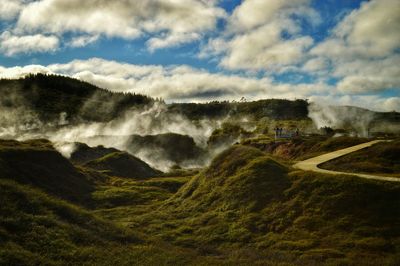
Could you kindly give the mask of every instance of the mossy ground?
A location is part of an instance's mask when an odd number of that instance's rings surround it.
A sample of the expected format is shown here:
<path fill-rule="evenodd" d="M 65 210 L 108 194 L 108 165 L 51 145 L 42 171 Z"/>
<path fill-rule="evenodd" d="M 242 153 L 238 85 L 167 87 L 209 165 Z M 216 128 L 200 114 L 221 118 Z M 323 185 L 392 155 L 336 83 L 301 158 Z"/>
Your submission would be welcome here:
<path fill-rule="evenodd" d="M 264 265 L 399 265 L 400 258 L 400 185 L 345 176 L 329 176 L 293 170 L 289 165 L 278 161 L 259 149 L 241 145 L 236 145 L 217 156 L 208 168 L 196 173 L 182 170 L 161 176 L 142 180 L 104 175 L 83 167 L 75 168 L 84 175 L 92 177 L 93 188 L 90 209 L 70 203 L 50 195 L 31 184 L 23 185 L 6 178 L 0 179 L 0 264 L 39 265 Z"/>
<path fill-rule="evenodd" d="M 390 142 L 380 143 L 373 146 L 327 162 L 321 165 L 320 167 L 326 169 L 333 169 L 337 171 L 350 172 L 373 174 L 392 176 L 400 178 L 400 139 L 397 139 Z"/>
<path fill-rule="evenodd" d="M 326 176 L 298 171 L 289 171 L 283 166 L 256 150 L 239 146 L 218 157 L 207 171 L 202 172 L 187 183 L 174 196 L 154 210 L 135 217 L 130 224 L 130 228 L 141 228 L 144 233 L 182 247 L 198 249 L 205 254 L 226 257 L 230 257 L 234 253 L 246 252 L 248 260 L 261 261 L 266 264 L 283 263 L 301 265 L 394 265 L 400 261 L 400 211 L 397 207 L 400 203 L 400 186 L 342 176 Z"/>

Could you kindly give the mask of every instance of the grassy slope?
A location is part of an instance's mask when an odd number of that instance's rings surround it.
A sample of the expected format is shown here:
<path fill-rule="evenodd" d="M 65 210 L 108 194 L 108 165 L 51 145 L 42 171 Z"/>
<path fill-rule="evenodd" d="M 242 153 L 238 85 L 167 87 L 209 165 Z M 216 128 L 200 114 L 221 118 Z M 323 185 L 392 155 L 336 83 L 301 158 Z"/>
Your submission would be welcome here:
<path fill-rule="evenodd" d="M 0 237 L 0 265 L 216 265 L 221 264 L 217 259 L 205 257 L 193 250 L 172 246 L 162 242 L 151 242 L 134 233 L 138 228 L 132 230 L 118 226 L 101 218 L 81 208 L 61 200 L 57 199 L 29 186 L 18 184 L 10 180 L 0 180 Z"/>
<path fill-rule="evenodd" d="M 0 215 L 0 264 L 63 264 L 67 261 L 74 264 L 129 265 L 288 265 L 296 264 L 315 265 L 395 265 L 400 262 L 399 254 L 400 248 L 400 186 L 348 177 L 323 176 L 299 171 L 294 172 L 257 149 L 238 145 L 217 156 L 209 167 L 192 178 L 188 176 L 151 178 L 143 181 L 115 177 L 98 179 L 92 196 L 94 209 L 91 214 L 83 209 L 47 195 L 29 186 L 19 185 L 7 179 L 0 179 L 1 198 Z M 35 141 L 34 145 L 48 147 L 45 142 Z M 88 175 L 97 173 L 82 168 L 81 171 Z M 33 143 L 19 143 L 30 150 Z M 131 231 L 144 233 L 140 238 Z"/>
<path fill-rule="evenodd" d="M 48 121 L 59 120 L 59 113 L 66 112 L 70 121 L 82 119 L 92 121 L 108 121 L 118 116 L 128 109 L 137 106 L 142 107 L 155 101 L 147 96 L 113 92 L 99 88 L 89 83 L 64 76 L 37 74 L 18 79 L 0 79 L 0 105 L 9 107 L 18 108 L 22 103 L 27 109 L 31 109 L 37 113 L 42 121 Z"/>
<path fill-rule="evenodd" d="M 51 143 L 46 140 L 33 140 L 22 142 L 11 140 L 0 140 L 0 179 L 12 179 L 25 184 L 29 184 L 42 189 L 49 193 L 71 201 L 86 204 L 90 199 L 90 194 L 93 190 L 93 184 L 89 177 L 81 171 L 73 166 L 72 164 L 53 148 Z"/>
<path fill-rule="evenodd" d="M 78 142 L 74 143 L 75 147 L 74 146 L 75 150 L 71 153 L 69 160 L 75 164 L 80 165 L 84 164 L 90 161 L 95 160 L 113 152 L 117 152 L 120 151 L 114 148 L 107 148 L 103 146 L 90 147 L 84 143 L 79 143 Z"/>
<path fill-rule="evenodd" d="M 275 141 L 268 138 L 262 137 L 244 140 L 243 139 L 242 144 L 260 149 L 260 150 L 283 159 L 296 160 L 302 160 L 323 154 L 324 153 L 333 151 L 356 145 L 370 140 L 369 139 L 354 137 L 338 137 L 316 136 L 310 136 L 297 139 Z"/>
<path fill-rule="evenodd" d="M 101 171 L 109 175 L 114 176 L 124 177 L 131 178 L 146 178 L 158 176 L 160 172 L 152 168 L 146 163 L 138 158 L 129 154 L 125 152 L 121 152 L 117 151 L 117 152 L 110 153 L 100 158 L 88 162 L 84 165 L 87 167 Z"/>
<path fill-rule="evenodd" d="M 400 139 L 395 141 L 386 143 L 380 143 L 373 146 L 350 154 L 327 162 L 321 165 L 321 168 L 339 171 L 350 172 L 365 173 L 380 174 L 400 177 Z"/>
<path fill-rule="evenodd" d="M 63 265 L 67 263 L 73 265 L 190 265 L 196 262 L 217 264 L 214 259 L 201 256 L 195 251 L 169 245 L 159 241 L 155 242 L 146 240 L 145 236 L 139 237 L 128 228 L 117 226 L 115 222 L 102 219 L 96 212 L 106 217 L 108 213 L 118 213 L 126 219 L 130 215 L 126 211 L 130 204 L 145 210 L 146 204 L 153 205 L 169 197 L 187 181 L 189 177 L 175 178 L 155 178 L 141 182 L 117 177 L 108 178 L 100 173 L 80 167 L 75 168 L 55 151 L 49 142 L 44 140 L 36 140 L 21 142 L 3 140 L 1 144 L 0 154 L 4 155 L 1 160 L 0 199 L 0 265 Z M 79 173 L 78 178 L 93 178 L 90 191 L 80 190 L 85 184 L 70 184 L 64 166 L 74 174 Z M 69 199 L 90 199 L 92 207 L 96 206 L 98 210 L 89 212 L 82 207 L 67 202 L 57 197 Z M 17 153 L 20 162 L 15 162 L 13 153 Z M 21 163 L 20 167 L 12 168 L 16 163 Z M 44 153 L 47 160 L 41 161 Z M 129 205 L 124 210 L 124 204 Z M 136 232 L 141 229 L 133 228 Z"/>
<path fill-rule="evenodd" d="M 190 179 L 190 177 L 165 177 L 153 178 L 143 181 L 114 177 L 113 177 L 105 182 L 98 185 L 96 190 L 93 194 L 93 199 L 96 203 L 96 212 L 119 223 L 125 224 L 129 221 L 131 221 L 133 217 L 139 213 L 143 213 L 153 208 L 172 196 L 176 191 Z"/>
<path fill-rule="evenodd" d="M 121 246 L 127 243 L 139 243 L 140 241 L 138 237 L 124 229 L 118 228 L 112 224 L 96 217 L 84 210 L 58 199 L 50 197 L 44 193 L 31 187 L 20 185 L 10 180 L 0 180 L 0 197 L 2 203 L 0 207 L 0 232 L 1 236 L 0 247 L 0 264 L 40 264 L 55 263 L 63 261 L 71 261 L 97 260 L 101 257 L 94 258 L 93 253 L 103 257 L 101 250 Z"/>
<path fill-rule="evenodd" d="M 400 201 L 400 186 L 363 180 L 349 177 L 326 177 L 310 173 L 298 172 L 288 173 L 288 169 L 266 156 L 258 150 L 237 145 L 216 158 L 209 169 L 195 177 L 180 189 L 176 195 L 155 211 L 134 218 L 132 225 L 141 227 L 147 235 L 155 236 L 182 246 L 199 249 L 206 254 L 216 254 L 228 259 L 244 252 L 245 256 L 235 258 L 238 262 L 247 263 L 259 262 L 277 264 L 281 263 L 328 264 L 335 265 L 343 263 L 352 265 L 371 264 L 389 265 L 399 261 L 400 241 L 400 212 L 398 208 Z"/>

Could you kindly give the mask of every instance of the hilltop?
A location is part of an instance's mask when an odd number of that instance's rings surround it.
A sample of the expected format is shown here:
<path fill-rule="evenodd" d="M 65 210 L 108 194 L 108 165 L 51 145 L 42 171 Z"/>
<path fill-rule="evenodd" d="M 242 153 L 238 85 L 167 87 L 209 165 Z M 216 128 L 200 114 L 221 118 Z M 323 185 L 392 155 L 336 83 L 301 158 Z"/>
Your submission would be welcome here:
<path fill-rule="evenodd" d="M 118 151 L 116 152 L 110 153 L 104 156 L 88 162 L 84 164 L 84 166 L 93 169 L 95 169 L 104 173 L 111 176 L 115 176 L 131 178 L 146 178 L 158 176 L 161 172 L 156 170 L 152 168 L 146 163 L 139 159 L 125 152 Z"/>

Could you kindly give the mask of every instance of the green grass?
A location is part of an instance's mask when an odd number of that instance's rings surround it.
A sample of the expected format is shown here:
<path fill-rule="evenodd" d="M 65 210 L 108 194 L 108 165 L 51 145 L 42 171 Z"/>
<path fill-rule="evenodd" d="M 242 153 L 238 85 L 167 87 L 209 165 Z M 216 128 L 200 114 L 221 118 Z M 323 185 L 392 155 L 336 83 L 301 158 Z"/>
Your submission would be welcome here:
<path fill-rule="evenodd" d="M 142 228 L 145 234 L 183 247 L 197 249 L 204 253 L 230 257 L 231 252 L 246 250 L 265 264 L 281 261 L 290 264 L 321 265 L 369 265 L 376 263 L 380 265 L 391 265 L 399 262 L 400 240 L 400 185 L 377 182 L 342 176 L 326 176 L 298 171 L 294 172 L 255 149 L 241 146 L 237 146 L 223 153 L 214 160 L 210 167 L 185 184 L 175 195 L 155 210 L 134 217 L 130 226 Z M 276 261 L 274 256 L 281 258 Z"/>
<path fill-rule="evenodd" d="M 143 178 L 154 177 L 160 175 L 160 172 L 152 168 L 146 163 L 138 158 L 127 153 L 118 151 L 110 153 L 104 156 L 88 162 L 84 164 L 84 166 L 90 168 L 102 171 L 106 174 L 111 176 L 115 176 L 131 178 Z"/>
<path fill-rule="evenodd" d="M 90 194 L 93 190 L 93 182 L 84 172 L 74 167 L 70 162 L 54 149 L 49 141 L 45 140 L 33 140 L 22 142 L 11 140 L 0 140 L 0 179 L 12 179 L 18 182 L 31 185 L 42 189 L 50 194 L 81 204 L 86 204 L 90 203 Z"/>
<path fill-rule="evenodd" d="M 137 215 L 145 213 L 150 211 L 161 204 L 170 197 L 191 178 L 187 176 L 185 177 L 167 177 L 153 178 L 146 180 L 138 181 L 115 177 L 110 178 L 109 180 L 97 186 L 96 191 L 92 194 L 96 207 L 95 213 L 100 215 L 119 224 L 126 225 Z"/>
<path fill-rule="evenodd" d="M 134 228 L 121 227 L 94 214 L 74 205 L 48 195 L 39 190 L 26 185 L 22 185 L 10 180 L 0 180 L 0 265 L 229 265 L 229 261 L 225 262 L 217 258 L 209 257 L 199 254 L 196 250 L 173 246 L 162 241 L 150 241 L 143 235 L 134 233 L 142 230 Z"/>
<path fill-rule="evenodd" d="M 53 198 L 38 190 L 28 186 L 20 185 L 10 180 L 0 180 L 0 197 L 1 201 L 0 212 L 0 230 L 1 234 L 0 249 L 0 264 L 27 264 L 31 265 L 38 264 L 55 264 L 65 261 L 76 261 L 83 260 L 85 250 L 92 249 L 97 252 L 101 249 L 109 247 L 143 242 L 139 237 L 125 228 L 119 228 L 113 224 L 101 219 L 78 207 L 61 200 Z"/>
<path fill-rule="evenodd" d="M 94 170 L 81 167 L 74 169 L 92 181 L 90 210 L 78 206 L 50 195 L 45 188 L 29 183 L 22 185 L 8 177 L 0 178 L 0 264 L 11 265 L 243 265 L 399 265 L 400 258 L 400 184 L 365 180 L 348 176 L 326 176 L 314 173 L 294 171 L 284 161 L 280 162 L 259 149 L 243 145 L 235 145 L 218 155 L 207 168 L 199 172 L 179 170 L 177 177 L 171 173 L 158 177 L 139 180 L 105 175 Z M 341 144 L 329 141 L 319 146 L 319 150 L 338 148 Z M 39 148 L 28 147 L 27 153 Z M 45 152 L 52 151 L 51 147 L 44 147 Z"/>
<path fill-rule="evenodd" d="M 356 145 L 361 143 L 370 141 L 370 139 L 354 137 L 348 137 L 344 136 L 340 137 L 331 137 L 319 135 L 313 135 L 315 136 L 303 137 L 287 140 L 278 140 L 276 141 L 266 136 L 260 136 L 256 138 L 244 139 L 241 144 L 248 146 L 254 147 L 275 157 L 287 160 L 302 160 L 323 154 L 324 153 L 333 151 Z"/>
<path fill-rule="evenodd" d="M 400 177 L 400 140 L 395 140 L 395 141 L 384 143 L 379 143 L 373 146 L 330 161 L 323 164 L 319 167 L 326 169 L 338 171 L 385 175 L 391 176 Z"/>

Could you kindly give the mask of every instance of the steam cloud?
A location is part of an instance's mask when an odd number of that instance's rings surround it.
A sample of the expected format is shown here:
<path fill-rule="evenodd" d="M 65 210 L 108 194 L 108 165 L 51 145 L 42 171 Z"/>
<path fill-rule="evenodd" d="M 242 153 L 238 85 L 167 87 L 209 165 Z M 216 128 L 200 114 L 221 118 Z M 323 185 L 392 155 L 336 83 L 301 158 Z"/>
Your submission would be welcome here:
<path fill-rule="evenodd" d="M 157 102 L 152 105 L 140 110 L 129 110 L 123 115 L 109 122 L 90 122 L 75 124 L 69 124 L 66 113 L 60 113 L 58 121 L 43 123 L 38 117 L 35 112 L 26 108 L 23 99 L 17 95 L 8 95 L 8 99 L 3 97 L 0 103 L 0 138 L 11 138 L 21 140 L 36 138 L 46 138 L 53 142 L 56 149 L 63 155 L 68 158 L 75 149 L 74 142 L 80 142 L 85 143 L 92 147 L 100 145 L 107 147 L 113 147 L 123 151 L 127 151 L 145 161 L 154 167 L 165 171 L 175 164 L 163 158 L 162 152 L 153 148 L 148 150 L 142 149 L 137 152 L 133 152 L 129 147 L 129 140 L 132 135 L 154 135 L 168 133 L 174 133 L 182 135 L 187 135 L 193 138 L 197 146 L 206 148 L 208 139 L 215 128 L 219 127 L 223 121 L 216 121 L 206 120 L 192 121 L 181 115 L 168 112 L 165 104 Z M 182 166 L 189 167 L 197 167 L 202 166 L 207 162 L 203 160 L 197 161 L 188 161 L 183 163 Z M 82 112 L 87 112 L 87 106 L 91 104 L 90 100 L 82 107 Z M 112 102 L 102 107 L 107 108 L 113 108 Z M 13 107 L 7 107 L 7 102 L 13 102 Z M 20 107 L 15 108 L 16 104 Z M 169 145 L 173 146 L 174 142 Z"/>
<path fill-rule="evenodd" d="M 329 127 L 333 129 L 351 129 L 353 133 L 360 137 L 369 137 L 369 132 L 370 132 L 375 113 L 371 111 L 355 107 L 345 106 L 338 107 L 336 106 L 324 106 L 313 103 L 310 104 L 308 109 L 309 113 L 308 115 L 313 121 L 317 128 Z"/>

